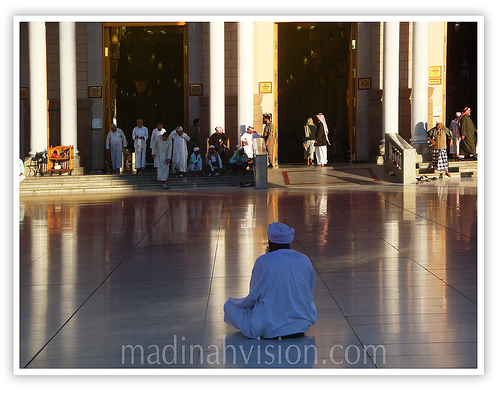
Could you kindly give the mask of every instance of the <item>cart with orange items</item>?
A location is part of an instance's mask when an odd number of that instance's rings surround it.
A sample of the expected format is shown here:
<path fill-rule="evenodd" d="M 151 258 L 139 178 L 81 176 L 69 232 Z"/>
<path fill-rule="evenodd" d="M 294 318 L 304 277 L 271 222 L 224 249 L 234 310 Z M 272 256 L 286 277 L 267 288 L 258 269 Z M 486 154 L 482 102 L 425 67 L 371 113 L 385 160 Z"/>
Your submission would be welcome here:
<path fill-rule="evenodd" d="M 55 146 L 49 148 L 47 152 L 47 171 L 51 173 L 55 172 L 59 172 L 60 176 L 63 172 L 67 172 L 70 176 L 74 168 L 74 146 Z"/>

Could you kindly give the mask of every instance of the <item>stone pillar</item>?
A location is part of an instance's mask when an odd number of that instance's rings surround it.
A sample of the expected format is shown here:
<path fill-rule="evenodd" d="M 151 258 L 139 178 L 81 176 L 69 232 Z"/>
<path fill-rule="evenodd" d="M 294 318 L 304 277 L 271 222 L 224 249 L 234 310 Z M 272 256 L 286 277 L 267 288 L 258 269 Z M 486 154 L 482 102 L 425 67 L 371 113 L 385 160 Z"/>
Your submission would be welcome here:
<path fill-rule="evenodd" d="M 237 35 L 238 41 L 238 138 L 244 133 L 246 125 L 254 125 L 253 115 L 253 22 L 239 22 Z"/>
<path fill-rule="evenodd" d="M 425 156 L 429 150 L 427 143 L 427 132 L 428 128 L 427 124 L 428 114 L 428 49 L 429 29 L 428 22 L 413 22 L 412 57 L 412 89 L 411 112 L 411 121 L 412 133 L 411 142 L 412 146 L 416 148 L 417 153 Z"/>
<path fill-rule="evenodd" d="M 224 129 L 225 119 L 225 99 L 224 62 L 224 22 L 210 22 L 210 83 L 209 106 L 209 112 L 210 116 L 209 125 L 209 135 L 213 134 L 215 130 L 215 127 L 220 126 Z"/>
<path fill-rule="evenodd" d="M 368 121 L 369 143 L 369 150 L 370 158 L 373 163 L 377 163 L 380 161 L 383 165 L 383 159 L 380 155 L 380 138 L 382 135 L 382 101 L 383 91 L 378 89 L 367 90 L 369 100 L 368 105 Z"/>
<path fill-rule="evenodd" d="M 382 126 L 382 143 L 385 142 L 385 133 L 398 133 L 399 103 L 399 22 L 384 22 L 383 53 L 383 103 Z"/>
<path fill-rule="evenodd" d="M 34 157 L 36 153 L 47 149 L 47 129 L 48 125 L 47 106 L 47 79 L 46 56 L 46 39 L 45 22 L 29 22 L 29 53 L 30 75 L 30 148 L 29 155 Z"/>
<path fill-rule="evenodd" d="M 76 35 L 75 22 L 59 22 L 59 29 L 60 78 L 60 105 L 61 145 L 67 146 L 74 145 L 74 155 L 78 155 L 77 142 L 77 87 L 76 64 Z"/>

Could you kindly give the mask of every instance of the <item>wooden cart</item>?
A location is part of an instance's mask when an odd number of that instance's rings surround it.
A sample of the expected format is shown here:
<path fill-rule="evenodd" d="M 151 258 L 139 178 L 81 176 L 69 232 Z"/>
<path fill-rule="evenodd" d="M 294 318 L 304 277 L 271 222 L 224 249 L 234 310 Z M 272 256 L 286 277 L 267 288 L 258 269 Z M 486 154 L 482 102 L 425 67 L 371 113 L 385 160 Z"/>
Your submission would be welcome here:
<path fill-rule="evenodd" d="M 47 154 L 47 171 L 51 173 L 55 172 L 59 172 L 59 176 L 63 172 L 68 172 L 71 176 L 71 174 L 74 169 L 74 146 L 56 146 L 54 147 L 49 147 Z"/>

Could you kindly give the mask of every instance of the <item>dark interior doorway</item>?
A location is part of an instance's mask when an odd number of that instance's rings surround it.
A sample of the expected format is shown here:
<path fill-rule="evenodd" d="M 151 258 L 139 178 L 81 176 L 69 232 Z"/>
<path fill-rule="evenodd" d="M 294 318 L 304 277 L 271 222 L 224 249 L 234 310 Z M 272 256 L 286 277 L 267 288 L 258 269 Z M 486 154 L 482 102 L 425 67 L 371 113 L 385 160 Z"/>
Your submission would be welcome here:
<path fill-rule="evenodd" d="M 280 163 L 304 163 L 303 148 L 304 125 L 310 117 L 317 123 L 315 115 L 320 112 L 324 114 L 330 131 L 329 162 L 344 162 L 348 160 L 349 152 L 349 117 L 347 103 L 350 67 L 351 23 L 342 22 L 336 23 L 278 23 L 278 124 L 279 128 L 278 145 L 278 159 Z"/>
<path fill-rule="evenodd" d="M 110 29 L 110 51 L 111 97 L 110 104 L 112 108 L 110 114 L 116 120 L 117 126 L 123 130 L 127 138 L 129 150 L 133 150 L 132 131 L 136 124 L 136 119 L 142 119 L 149 132 L 149 138 L 158 121 L 163 122 L 163 126 L 167 131 L 171 131 L 178 125 L 184 125 L 185 114 L 184 99 L 184 36 L 183 26 L 159 26 L 123 26 Z M 148 163 L 152 162 L 152 156 L 148 149 L 147 156 Z M 148 148 L 150 144 L 148 139 Z"/>
<path fill-rule="evenodd" d="M 471 108 L 472 112 L 471 117 L 475 123 L 477 119 L 477 64 L 478 60 L 477 49 L 477 22 L 451 22 L 447 24 L 447 66 L 446 97 L 447 101 L 446 110 L 446 120 L 447 126 L 455 117 L 455 113 L 462 110 L 467 106 Z"/>

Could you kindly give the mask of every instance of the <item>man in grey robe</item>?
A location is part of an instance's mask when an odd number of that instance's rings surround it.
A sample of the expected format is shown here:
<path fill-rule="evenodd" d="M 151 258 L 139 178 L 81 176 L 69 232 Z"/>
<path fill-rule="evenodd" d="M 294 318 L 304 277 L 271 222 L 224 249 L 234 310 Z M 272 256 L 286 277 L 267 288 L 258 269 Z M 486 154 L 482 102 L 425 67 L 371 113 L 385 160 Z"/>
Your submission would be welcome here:
<path fill-rule="evenodd" d="M 111 129 L 108 133 L 106 141 L 106 149 L 111 160 L 112 168 L 114 173 L 119 173 L 122 166 L 122 161 L 123 155 L 122 148 L 127 146 L 126 138 L 123 131 L 119 128 L 117 128 L 115 124 L 111 124 Z"/>
<path fill-rule="evenodd" d="M 152 157 L 156 160 L 157 166 L 157 179 L 161 185 L 162 183 L 164 189 L 169 189 L 169 186 L 167 184 L 169 173 L 169 166 L 172 155 L 172 140 L 169 136 L 169 133 L 165 132 L 156 138 L 153 143 L 152 148 Z"/>

